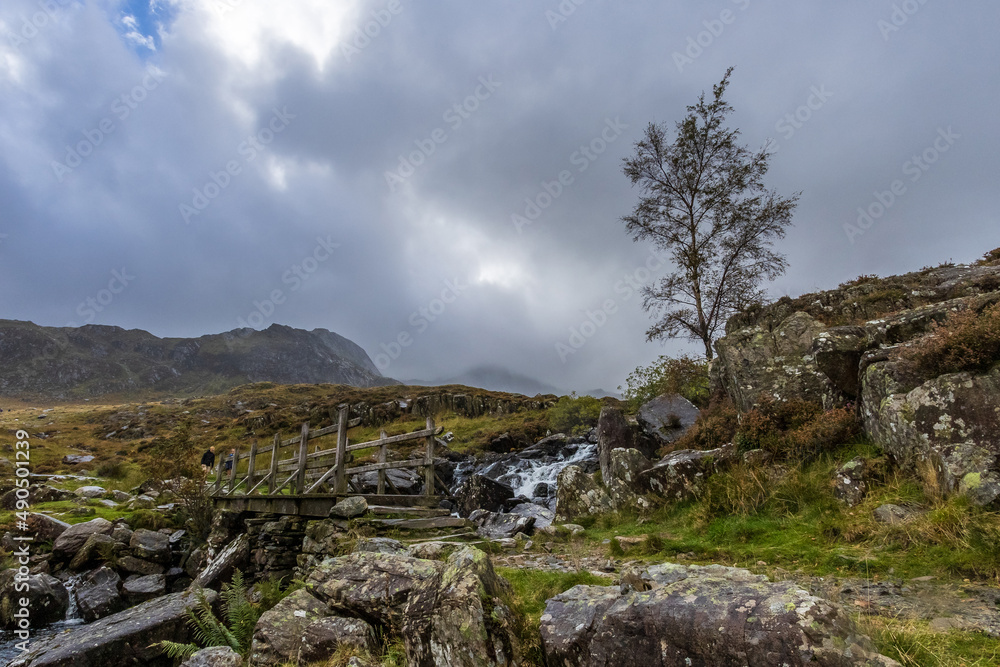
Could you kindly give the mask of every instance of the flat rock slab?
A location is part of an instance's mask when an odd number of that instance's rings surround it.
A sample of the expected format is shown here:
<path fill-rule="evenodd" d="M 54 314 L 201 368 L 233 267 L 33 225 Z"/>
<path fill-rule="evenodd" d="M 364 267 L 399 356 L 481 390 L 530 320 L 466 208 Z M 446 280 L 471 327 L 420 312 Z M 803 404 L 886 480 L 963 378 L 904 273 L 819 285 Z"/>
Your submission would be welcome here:
<path fill-rule="evenodd" d="M 695 422 L 699 414 L 698 408 L 685 398 L 676 394 L 664 394 L 642 405 L 637 415 L 637 420 L 645 432 L 664 443 L 670 443 L 681 437 Z"/>
<path fill-rule="evenodd" d="M 31 650 L 11 662 L 9 667 L 121 667 L 171 665 L 173 661 L 166 658 L 160 649 L 151 645 L 163 640 L 182 642 L 190 641 L 190 633 L 185 610 L 197 605 L 197 597 L 192 593 L 176 593 L 153 600 L 119 613 L 106 617 L 88 625 L 77 626 L 59 634 L 33 643 Z M 214 591 L 205 590 L 207 601 L 213 603 L 218 596 Z"/>
<path fill-rule="evenodd" d="M 440 517 L 409 519 L 385 519 L 372 521 L 376 523 L 396 528 L 410 530 L 421 530 L 453 528 L 464 528 L 471 525 L 465 518 L 447 516 L 449 517 Z"/>

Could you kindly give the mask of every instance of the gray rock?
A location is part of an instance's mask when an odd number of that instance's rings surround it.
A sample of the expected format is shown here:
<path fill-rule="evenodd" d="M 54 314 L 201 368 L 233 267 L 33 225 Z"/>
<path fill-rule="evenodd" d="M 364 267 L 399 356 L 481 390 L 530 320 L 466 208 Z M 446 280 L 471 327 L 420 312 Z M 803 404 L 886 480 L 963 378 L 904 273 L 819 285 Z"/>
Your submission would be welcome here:
<path fill-rule="evenodd" d="M 111 536 L 115 541 L 128 545 L 134 532 L 127 524 L 116 522 L 112 531 Z"/>
<path fill-rule="evenodd" d="M 678 439 L 693 426 L 699 414 L 699 410 L 688 400 L 678 394 L 664 394 L 646 403 L 640 407 L 637 416 L 638 422 L 645 432 L 663 443 L 668 444 Z"/>
<path fill-rule="evenodd" d="M 333 506 L 330 511 L 330 516 L 345 519 L 351 519 L 365 514 L 368 509 L 368 504 L 364 497 L 358 496 L 353 496 L 340 501 Z"/>
<path fill-rule="evenodd" d="M 874 515 L 876 520 L 883 523 L 892 524 L 903 523 L 913 518 L 918 513 L 914 510 L 894 504 L 882 504 L 874 510 Z"/>
<path fill-rule="evenodd" d="M 671 501 L 678 501 L 697 497 L 702 493 L 705 480 L 731 462 L 735 458 L 734 448 L 731 444 L 716 449 L 703 451 L 691 450 L 681 450 L 670 453 L 654 466 L 638 474 L 638 487 Z"/>
<path fill-rule="evenodd" d="M 634 438 L 627 422 L 621 410 L 610 406 L 602 406 L 597 427 L 598 458 L 603 480 L 608 480 L 610 473 L 611 450 L 618 448 L 632 448 L 634 444 Z"/>
<path fill-rule="evenodd" d="M 110 535 L 113 529 L 113 523 L 100 517 L 89 521 L 73 525 L 60 534 L 53 544 L 52 554 L 56 559 L 66 559 L 72 557 L 84 544 L 91 534 L 99 533 L 105 535 Z"/>
<path fill-rule="evenodd" d="M 235 539 L 219 552 L 215 557 L 198 575 L 193 582 L 195 587 L 209 587 L 217 584 L 232 574 L 235 569 L 244 567 L 249 561 L 249 540 L 247 534 L 242 534 Z"/>
<path fill-rule="evenodd" d="M 13 660 L 9 667 L 116 667 L 136 664 L 143 665 L 159 664 L 163 657 L 161 649 L 155 645 L 163 639 L 183 643 L 191 641 L 191 632 L 185 610 L 198 604 L 194 593 L 176 593 L 158 598 L 86 625 L 72 627 L 62 633 L 32 642 L 30 650 Z M 218 594 L 209 590 L 204 592 L 209 603 L 215 603 Z"/>
<path fill-rule="evenodd" d="M 638 449 L 625 449 L 617 448 L 610 452 L 607 476 L 602 477 L 613 507 L 617 510 L 634 509 L 647 509 L 652 505 L 643 495 L 647 489 L 643 488 L 639 481 L 641 474 L 652 467 L 652 463 Z"/>
<path fill-rule="evenodd" d="M 62 463 L 70 465 L 74 465 L 90 463 L 95 457 L 91 455 L 65 455 L 62 460 Z"/>
<path fill-rule="evenodd" d="M 411 545 L 407 551 L 407 555 L 420 559 L 435 560 L 441 560 L 445 558 L 455 551 L 465 546 L 461 543 L 442 541 L 430 541 Z"/>
<path fill-rule="evenodd" d="M 166 594 L 166 580 L 164 574 L 153 574 L 138 577 L 134 579 L 130 579 L 125 582 L 122 588 L 122 592 L 132 604 L 137 604 Z"/>
<path fill-rule="evenodd" d="M 641 575 L 652 590 L 623 592 L 617 587 L 577 586 L 547 601 L 541 620 L 542 643 L 547 664 L 590 666 L 607 665 L 743 665 L 750 667 L 772 667 L 776 665 L 812 665 L 832 667 L 865 666 L 898 667 L 898 663 L 878 654 L 868 638 L 858 633 L 850 617 L 842 608 L 803 591 L 791 582 L 772 583 L 747 571 L 720 566 L 692 567 L 665 564 L 652 567 Z"/>
<path fill-rule="evenodd" d="M 540 529 L 550 525 L 555 519 L 555 512 L 541 505 L 533 503 L 520 503 L 512 508 L 509 513 L 534 519 L 533 528 Z"/>
<path fill-rule="evenodd" d="M 610 497 L 594 480 L 592 476 L 585 473 L 578 465 L 568 465 L 560 471 L 557 477 L 557 499 L 555 513 L 555 521 L 563 522 L 584 516 L 604 514 L 612 511 L 612 505 Z"/>
<path fill-rule="evenodd" d="M 35 535 L 37 539 L 54 541 L 64 532 L 70 527 L 70 524 L 46 515 L 38 513 L 29 513 L 26 521 L 30 532 Z"/>
<path fill-rule="evenodd" d="M 134 500 L 134 496 L 126 492 L 119 490 L 112 490 L 111 493 L 114 500 L 120 503 L 127 503 Z"/>
<path fill-rule="evenodd" d="M 475 510 L 480 509 L 491 511 L 501 511 L 508 500 L 514 497 L 513 489 L 509 485 L 502 483 L 480 474 L 473 474 L 456 490 L 455 494 L 457 505 L 457 510 L 460 516 L 467 517 Z"/>
<path fill-rule="evenodd" d="M 68 593 L 62 582 L 47 573 L 32 574 L 20 583 L 15 580 L 17 570 L 12 568 L 0 572 L 0 627 L 12 629 L 19 622 L 13 615 L 21 608 L 20 599 L 27 598 L 31 628 L 39 627 L 62 620 L 65 616 L 69 601 Z M 26 584 L 28 590 L 16 590 Z"/>
<path fill-rule="evenodd" d="M 363 538 L 358 540 L 353 551 L 362 552 L 392 554 L 399 554 L 403 555 L 407 554 L 407 548 L 399 541 L 389 538 Z"/>
<path fill-rule="evenodd" d="M 297 661 L 305 627 L 330 613 L 326 604 L 312 595 L 308 590 L 300 589 L 287 596 L 271 609 L 262 614 L 255 627 L 252 642 L 250 659 L 253 665 L 268 666 Z"/>
<path fill-rule="evenodd" d="M 228 646 L 215 646 L 199 650 L 188 659 L 182 663 L 180 667 L 244 667 L 244 662 L 241 656 Z"/>
<path fill-rule="evenodd" d="M 118 568 L 122 571 L 140 575 L 145 575 L 162 574 L 166 571 L 164 565 L 148 561 L 129 555 L 125 555 L 118 558 Z"/>
<path fill-rule="evenodd" d="M 302 632 L 298 658 L 299 664 L 324 661 L 341 646 L 347 646 L 359 651 L 375 652 L 376 646 L 374 629 L 364 620 L 338 617 L 325 617 L 313 621 L 304 627 Z"/>
<path fill-rule="evenodd" d="M 518 533 L 529 533 L 533 528 L 534 518 L 514 514 L 490 512 L 485 510 L 476 510 L 469 516 L 469 520 L 477 525 L 476 532 L 479 536 L 492 540 L 511 538 Z"/>
<path fill-rule="evenodd" d="M 120 593 L 121 580 L 117 573 L 107 567 L 101 567 L 85 576 L 73 589 L 79 611 L 84 620 L 89 623 L 109 615 L 117 613 L 125 609 L 126 605 Z"/>
<path fill-rule="evenodd" d="M 74 492 L 76 496 L 84 498 L 96 498 L 104 495 L 108 492 L 103 487 L 91 485 L 92 486 L 85 486 L 77 488 Z"/>
<path fill-rule="evenodd" d="M 163 564 L 169 563 L 170 557 L 169 536 L 162 533 L 144 529 L 139 529 L 134 531 L 129 541 L 129 548 L 135 557 Z"/>
<path fill-rule="evenodd" d="M 75 571 L 83 570 L 100 561 L 109 559 L 114 554 L 116 546 L 121 549 L 120 543 L 116 543 L 110 535 L 95 533 L 89 536 L 84 544 L 70 562 L 69 569 Z"/>
<path fill-rule="evenodd" d="M 866 460 L 858 456 L 842 465 L 835 471 L 834 480 L 834 495 L 849 507 L 855 506 L 868 494 L 870 469 Z"/>

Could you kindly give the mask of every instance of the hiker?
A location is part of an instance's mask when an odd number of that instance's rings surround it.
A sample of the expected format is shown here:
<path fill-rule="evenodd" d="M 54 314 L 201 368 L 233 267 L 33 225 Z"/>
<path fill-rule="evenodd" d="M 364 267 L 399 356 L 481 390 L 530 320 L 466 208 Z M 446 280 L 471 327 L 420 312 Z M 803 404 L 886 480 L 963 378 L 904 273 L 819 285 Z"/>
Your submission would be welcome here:
<path fill-rule="evenodd" d="M 232 469 L 235 456 L 236 449 L 232 448 L 226 458 L 224 465 L 224 471 L 228 474 Z"/>
<path fill-rule="evenodd" d="M 213 468 L 215 461 L 215 447 L 213 444 L 203 455 L 201 459 L 201 465 L 203 470 L 206 474 L 210 473 Z"/>

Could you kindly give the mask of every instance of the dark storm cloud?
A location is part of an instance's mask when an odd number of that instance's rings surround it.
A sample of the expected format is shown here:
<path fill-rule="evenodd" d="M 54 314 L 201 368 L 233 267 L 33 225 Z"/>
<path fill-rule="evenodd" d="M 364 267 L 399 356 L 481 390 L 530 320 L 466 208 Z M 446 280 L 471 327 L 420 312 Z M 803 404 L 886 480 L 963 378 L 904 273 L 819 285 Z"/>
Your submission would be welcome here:
<path fill-rule="evenodd" d="M 648 121 L 672 123 L 732 65 L 738 66 L 728 96 L 746 144 L 777 142 L 768 184 L 783 194 L 803 191 L 794 226 L 781 246 L 791 267 L 770 289 L 774 296 L 828 288 L 862 273 L 902 272 L 951 258 L 968 262 L 999 243 L 993 197 L 999 139 L 995 118 L 998 9 L 984 0 L 954 7 L 932 2 L 845 2 L 836 7 L 756 0 L 721 1 L 692 7 L 675 3 L 540 2 L 531 4 L 370 2 L 338 5 L 302 0 L 276 9 L 264 2 L 175 2 L 153 14 L 134 3 L 58 3 L 57 16 L 33 27 L 36 2 L 11 0 L 0 11 L 0 107 L 0 316 L 56 325 L 87 321 L 148 329 L 158 335 L 193 335 L 272 323 L 336 330 L 376 355 L 394 353 L 385 374 L 403 378 L 451 377 L 474 365 L 498 363 L 567 389 L 615 388 L 635 365 L 687 346 L 644 343 L 649 321 L 629 283 L 663 273 L 645 247 L 631 242 L 618 219 L 629 211 L 637 196 L 619 170 Z M 148 36 L 153 16 L 165 17 L 150 50 L 126 36 L 121 17 L 127 13 Z M 570 355 L 557 352 L 588 321 L 594 333 Z M 114 298 L 98 311 L 87 304 L 116 280 Z M 73 168 L 68 152 L 89 141 L 95 145 Z M 860 209 L 881 214 L 856 234 Z"/>

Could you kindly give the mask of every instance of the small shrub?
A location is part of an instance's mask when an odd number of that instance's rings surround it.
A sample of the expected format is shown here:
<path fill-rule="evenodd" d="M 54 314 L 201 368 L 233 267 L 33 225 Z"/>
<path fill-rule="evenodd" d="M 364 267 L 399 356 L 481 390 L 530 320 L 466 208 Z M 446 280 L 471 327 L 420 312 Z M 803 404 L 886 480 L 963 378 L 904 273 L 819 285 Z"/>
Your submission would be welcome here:
<path fill-rule="evenodd" d="M 98 477 L 113 479 L 123 479 L 128 473 L 128 468 L 125 461 L 118 459 L 111 460 L 102 462 L 96 469 L 96 473 Z"/>
<path fill-rule="evenodd" d="M 577 397 L 573 395 L 561 397 L 556 404 L 549 409 L 548 416 L 550 427 L 553 431 L 577 435 L 584 433 L 597 424 L 602 406 L 599 400 L 590 396 Z"/>
<path fill-rule="evenodd" d="M 734 437 L 739 426 L 739 418 L 734 405 L 728 397 L 713 401 L 706 409 L 701 411 L 691 429 L 672 444 L 671 449 L 688 449 L 705 450 L 718 448 L 733 441 Z"/>
<path fill-rule="evenodd" d="M 806 460 L 856 437 L 861 432 L 854 410 L 848 407 L 824 410 L 818 404 L 800 399 L 778 401 L 763 395 L 757 407 L 741 415 L 740 423 L 733 440 L 739 451 L 762 449 L 781 457 L 793 457 Z"/>
<path fill-rule="evenodd" d="M 628 376 L 623 394 L 631 410 L 636 410 L 644 403 L 665 393 L 679 394 L 700 408 L 708 406 L 710 395 L 708 365 L 707 361 L 701 358 L 684 355 L 676 358 L 661 355 L 658 360 L 647 367 L 638 367 Z"/>
<path fill-rule="evenodd" d="M 977 265 L 986 266 L 993 266 L 1000 265 L 1000 248 L 997 248 L 986 253 L 981 260 L 977 261 Z"/>
<path fill-rule="evenodd" d="M 927 336 L 904 350 L 903 359 L 911 362 L 925 375 L 933 377 L 944 374 L 964 371 L 977 372 L 985 371 L 1000 360 L 1000 303 L 996 303 L 978 312 L 972 308 L 950 315 L 944 322 L 934 324 Z"/>

